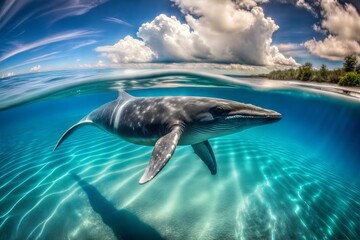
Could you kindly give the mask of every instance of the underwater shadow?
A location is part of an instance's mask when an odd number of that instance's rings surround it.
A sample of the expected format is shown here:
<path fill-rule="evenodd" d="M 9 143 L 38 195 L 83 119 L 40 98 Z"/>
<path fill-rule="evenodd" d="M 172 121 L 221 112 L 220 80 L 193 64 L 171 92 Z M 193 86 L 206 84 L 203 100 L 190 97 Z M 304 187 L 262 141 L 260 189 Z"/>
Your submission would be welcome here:
<path fill-rule="evenodd" d="M 104 198 L 101 194 L 95 187 L 91 185 L 87 182 L 76 175 L 71 175 L 78 183 L 85 192 L 87 194 L 90 204 L 94 211 L 98 213 L 102 218 L 103 222 L 112 229 L 115 235 L 119 239 L 163 239 L 159 233 L 153 228 L 149 225 L 145 223 L 138 217 L 134 214 L 124 209 L 117 210 L 105 197 Z"/>

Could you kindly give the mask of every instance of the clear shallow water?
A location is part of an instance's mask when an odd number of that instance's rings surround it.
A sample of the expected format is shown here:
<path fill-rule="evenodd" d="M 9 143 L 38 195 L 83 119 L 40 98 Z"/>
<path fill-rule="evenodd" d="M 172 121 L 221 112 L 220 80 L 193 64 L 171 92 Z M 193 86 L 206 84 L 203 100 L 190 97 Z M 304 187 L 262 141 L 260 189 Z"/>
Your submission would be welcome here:
<path fill-rule="evenodd" d="M 241 81 L 219 77 L 167 72 L 145 75 L 132 74 L 132 87 L 122 72 L 53 72 L 23 76 L 2 82 L 0 122 L 0 239 L 125 239 L 142 238 L 146 235 L 154 238 L 179 239 L 358 239 L 360 235 L 360 139 L 357 135 L 360 129 L 360 103 L 355 101 L 315 92 L 307 92 L 297 89 L 289 89 L 247 79 Z M 82 128 L 69 138 L 56 152 L 52 152 L 54 145 L 65 130 L 95 108 L 117 97 L 117 93 L 111 89 L 117 86 L 127 87 L 134 96 L 184 95 L 218 97 L 250 103 L 282 113 L 283 118 L 280 122 L 247 130 L 233 135 L 210 140 L 218 163 L 218 175 L 212 176 L 201 160 L 194 153 L 190 146 L 178 147 L 170 162 L 154 181 L 144 185 L 137 184 L 151 156 L 152 147 L 133 145 L 93 127 Z M 217 88 L 203 87 L 209 83 Z M 60 81 L 69 84 L 65 89 Z M 154 87 L 150 89 L 140 89 L 147 86 Z"/>

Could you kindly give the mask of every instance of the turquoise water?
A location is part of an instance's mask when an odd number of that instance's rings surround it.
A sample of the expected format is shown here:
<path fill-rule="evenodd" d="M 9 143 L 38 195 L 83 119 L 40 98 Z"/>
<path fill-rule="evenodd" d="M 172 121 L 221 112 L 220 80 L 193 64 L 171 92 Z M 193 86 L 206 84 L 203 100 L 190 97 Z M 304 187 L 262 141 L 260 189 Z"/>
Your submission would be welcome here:
<path fill-rule="evenodd" d="M 0 115 L 0 239 L 353 239 L 360 239 L 360 101 L 319 92 L 290 88 L 274 82 L 256 79 L 241 79 L 184 72 L 127 73 L 122 71 L 104 70 L 100 71 L 73 71 L 30 74 L 1 80 Z M 68 138 L 57 151 L 51 152 L 61 134 L 93 109 L 117 97 L 116 88 L 125 88 L 134 96 L 162 96 L 169 95 L 217 97 L 249 103 L 280 112 L 283 116 L 282 120 L 276 123 L 250 129 L 236 134 L 209 140 L 217 157 L 218 173 L 214 177 L 189 146 L 178 147 L 171 160 L 154 180 L 144 185 L 139 186 L 138 182 L 150 158 L 152 148 L 129 143 L 93 127 L 84 127 Z"/>

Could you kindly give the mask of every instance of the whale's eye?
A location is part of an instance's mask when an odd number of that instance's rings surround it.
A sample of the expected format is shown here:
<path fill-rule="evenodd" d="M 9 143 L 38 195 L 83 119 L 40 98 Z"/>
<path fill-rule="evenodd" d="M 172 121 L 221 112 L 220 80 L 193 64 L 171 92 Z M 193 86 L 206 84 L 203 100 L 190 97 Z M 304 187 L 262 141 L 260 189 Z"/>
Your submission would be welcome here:
<path fill-rule="evenodd" d="M 213 112 L 218 115 L 221 115 L 226 113 L 230 111 L 221 106 L 217 106 L 213 108 Z"/>

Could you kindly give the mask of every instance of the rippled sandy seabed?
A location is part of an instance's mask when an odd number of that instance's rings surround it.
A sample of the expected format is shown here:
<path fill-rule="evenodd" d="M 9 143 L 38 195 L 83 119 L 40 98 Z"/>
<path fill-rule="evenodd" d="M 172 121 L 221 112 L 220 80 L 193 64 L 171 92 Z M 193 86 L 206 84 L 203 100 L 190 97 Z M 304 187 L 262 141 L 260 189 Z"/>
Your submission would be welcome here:
<path fill-rule="evenodd" d="M 117 97 L 116 91 L 103 87 L 86 86 L 87 91 L 79 95 L 77 86 L 54 98 L 50 90 L 44 98 L 37 94 L 37 101 L 16 107 L 8 107 L 0 112 L 0 239 L 189 239 L 360 239 L 360 149 L 360 140 L 356 134 L 360 132 L 360 103 L 356 101 L 322 94 L 317 92 L 306 92 L 296 89 L 262 89 L 241 85 L 231 88 L 220 86 L 213 88 L 196 86 L 198 82 L 211 81 L 203 76 L 193 77 L 180 75 L 178 87 L 143 89 L 127 87 L 134 96 L 187 95 L 217 97 L 250 103 L 278 111 L 284 115 L 280 122 L 247 130 L 233 135 L 210 140 L 218 162 L 218 174 L 213 176 L 189 146 L 178 147 L 170 162 L 152 182 L 140 186 L 138 182 L 150 158 L 152 148 L 131 144 L 93 127 L 85 127 L 79 130 L 54 152 L 52 150 L 57 140 L 65 130 L 93 109 Z M 166 76 L 151 76 L 153 82 L 166 80 Z M 48 79 L 55 78 L 54 73 L 49 73 Z"/>

